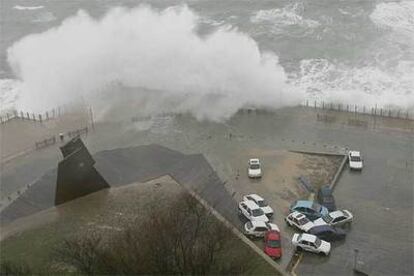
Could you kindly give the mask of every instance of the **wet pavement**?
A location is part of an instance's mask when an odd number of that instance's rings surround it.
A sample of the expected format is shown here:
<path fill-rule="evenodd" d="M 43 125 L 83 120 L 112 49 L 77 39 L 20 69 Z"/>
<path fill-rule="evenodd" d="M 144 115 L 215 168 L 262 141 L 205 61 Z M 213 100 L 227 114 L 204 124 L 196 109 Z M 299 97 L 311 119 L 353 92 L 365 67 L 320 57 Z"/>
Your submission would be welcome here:
<path fill-rule="evenodd" d="M 132 121 L 128 118 L 121 122 L 114 121 L 96 124 L 96 131 L 88 134 L 85 140 L 88 148 L 92 153 L 104 150 L 156 143 L 187 154 L 202 153 L 223 181 L 228 192 L 237 196 L 239 192 L 236 176 L 238 172 L 230 161 L 247 149 L 259 148 L 263 151 L 291 150 L 303 150 L 333 152 L 343 152 L 346 147 L 361 150 L 365 157 L 366 167 L 362 173 L 350 173 L 346 168 L 336 187 L 335 192 L 338 207 L 348 209 L 355 214 L 355 221 L 344 243 L 335 247 L 330 257 L 326 258 L 305 254 L 296 270 L 297 274 L 338 275 L 352 275 L 353 255 L 354 247 L 360 250 L 359 258 L 366 263 L 374 274 L 390 274 L 397 275 L 412 274 L 413 244 L 413 129 L 414 125 L 412 121 L 402 122 L 404 130 L 378 126 L 386 124 L 376 119 L 375 123 L 361 126 L 353 126 L 345 123 L 317 121 L 317 111 L 299 108 L 286 108 L 273 112 L 241 112 L 226 123 L 199 122 L 188 116 L 166 116 Z M 7 187 L 9 192 L 23 184 L 22 180 L 34 179 L 57 164 L 56 149 L 50 148 L 31 155 L 17 158 L 7 165 L 2 174 L 2 188 Z M 354 116 L 351 114 L 333 113 L 329 116 Z M 36 156 L 41 157 L 39 163 Z"/>
<path fill-rule="evenodd" d="M 399 135 L 354 129 L 350 129 L 345 132 L 341 131 L 341 136 L 337 132 L 324 134 L 330 136 L 337 135 L 337 139 L 356 149 L 361 150 L 364 156 L 365 166 L 362 172 L 353 172 L 346 168 L 336 186 L 334 193 L 338 208 L 349 209 L 356 217 L 344 243 L 335 244 L 330 257 L 325 258 L 306 253 L 296 271 L 298 275 L 353 275 L 355 249 L 359 250 L 357 260 L 365 264 L 360 268 L 371 275 L 413 275 L 413 187 L 414 183 L 413 172 L 413 134 Z"/>

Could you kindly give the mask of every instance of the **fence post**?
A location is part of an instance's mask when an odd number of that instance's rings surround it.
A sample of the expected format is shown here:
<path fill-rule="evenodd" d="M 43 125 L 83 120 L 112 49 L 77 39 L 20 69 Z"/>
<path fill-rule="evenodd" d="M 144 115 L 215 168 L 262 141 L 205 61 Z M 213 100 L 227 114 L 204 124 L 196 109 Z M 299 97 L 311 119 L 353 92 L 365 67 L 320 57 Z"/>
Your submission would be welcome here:
<path fill-rule="evenodd" d="M 42 122 L 42 115 L 40 114 L 37 116 L 39 117 L 39 121 Z"/>
<path fill-rule="evenodd" d="M 29 121 L 30 119 L 29 112 L 26 112 L 27 118 Z"/>
<path fill-rule="evenodd" d="M 24 119 L 24 114 L 21 110 L 20 113 L 20 118 L 24 120 L 25 118 Z"/>
<path fill-rule="evenodd" d="M 380 116 L 383 116 L 382 111 L 382 107 L 380 110 Z"/>
<path fill-rule="evenodd" d="M 36 121 L 36 118 L 34 113 L 32 113 L 33 122 L 34 121 Z"/>

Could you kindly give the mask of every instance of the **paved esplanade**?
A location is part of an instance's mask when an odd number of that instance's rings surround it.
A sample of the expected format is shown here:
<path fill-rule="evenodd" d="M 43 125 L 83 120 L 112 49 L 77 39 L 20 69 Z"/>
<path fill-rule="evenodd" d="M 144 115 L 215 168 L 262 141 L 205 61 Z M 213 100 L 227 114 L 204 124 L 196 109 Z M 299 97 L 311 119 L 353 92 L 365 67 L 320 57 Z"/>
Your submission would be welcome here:
<path fill-rule="evenodd" d="M 239 113 L 226 123 L 199 122 L 188 116 L 170 116 L 153 118 L 150 122 L 146 120 L 131 122 L 130 116 L 121 122 L 97 123 L 95 132 L 89 133 L 86 139 L 86 145 L 91 152 L 156 143 L 187 154 L 194 153 L 202 153 L 225 183 L 226 188 L 230 193 L 237 192 L 236 172 L 228 161 L 233 154 L 250 148 L 273 149 L 293 149 L 335 151 L 348 147 L 362 151 L 365 158 L 365 167 L 362 173 L 350 173 L 346 168 L 335 190 L 338 208 L 348 209 L 354 213 L 355 219 L 350 232 L 344 243 L 336 243 L 330 257 L 326 258 L 306 254 L 297 268 L 297 272 L 321 275 L 352 275 L 354 248 L 360 249 L 360 258 L 370 266 L 372 274 L 404 275 L 413 273 L 413 146 L 414 142 L 413 133 L 414 123 L 411 121 L 395 123 L 404 126 L 404 130 L 393 128 L 394 122 L 388 119 L 372 118 L 350 114 L 330 113 L 339 119 L 328 124 L 317 120 L 316 111 L 298 108 L 285 108 L 272 113 Z M 57 149 L 49 148 L 31 155 L 17 158 L 3 167 L 2 178 L 2 186 L 10 190 L 39 177 L 57 164 L 58 156 Z M 339 122 L 340 116 L 351 116 L 369 122 L 362 126 L 354 126 Z M 113 173 L 121 183 L 125 176 Z M 99 154 L 95 155 L 99 168 Z"/>

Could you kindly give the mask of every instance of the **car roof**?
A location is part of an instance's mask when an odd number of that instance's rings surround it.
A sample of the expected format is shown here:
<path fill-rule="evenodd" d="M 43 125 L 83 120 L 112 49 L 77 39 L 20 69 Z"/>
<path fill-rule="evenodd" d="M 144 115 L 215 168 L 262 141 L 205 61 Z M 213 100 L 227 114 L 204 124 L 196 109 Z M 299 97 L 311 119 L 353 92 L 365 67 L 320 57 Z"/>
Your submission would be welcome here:
<path fill-rule="evenodd" d="M 330 217 L 335 218 L 342 216 L 346 216 L 346 215 L 343 211 L 339 210 L 335 211 L 334 211 L 330 213 L 329 214 Z"/>
<path fill-rule="evenodd" d="M 267 232 L 267 236 L 272 238 L 279 239 L 280 239 L 280 233 L 278 231 L 274 230 L 271 230 Z"/>
<path fill-rule="evenodd" d="M 250 163 L 255 164 L 259 164 L 260 162 L 258 158 L 253 158 L 249 160 Z"/>
<path fill-rule="evenodd" d="M 302 233 L 301 236 L 301 240 L 305 240 L 311 242 L 315 242 L 317 237 L 314 235 L 309 234 L 305 233 Z"/>
<path fill-rule="evenodd" d="M 252 225 L 258 227 L 267 227 L 266 223 L 263 221 L 251 221 Z"/>
<path fill-rule="evenodd" d="M 305 216 L 305 215 L 299 212 L 295 211 L 291 213 L 292 217 L 297 218 L 295 219 L 300 219 L 307 216 Z"/>
<path fill-rule="evenodd" d="M 260 207 L 253 201 L 246 200 L 248 201 L 243 201 L 246 205 L 248 208 L 253 209 L 259 209 Z"/>
<path fill-rule="evenodd" d="M 318 225 L 320 226 L 315 226 L 310 229 L 309 232 L 309 233 L 316 234 L 314 233 L 319 233 L 325 231 L 334 229 L 333 228 L 333 227 L 329 225 Z"/>
<path fill-rule="evenodd" d="M 358 151 L 351 151 L 348 153 L 352 156 L 359 157 L 360 156 L 360 152 Z"/>
<path fill-rule="evenodd" d="M 296 207 L 306 207 L 311 208 L 314 203 L 313 201 L 303 200 L 297 200 L 294 205 Z"/>
<path fill-rule="evenodd" d="M 260 201 L 264 199 L 263 198 L 256 194 L 247 194 L 249 195 L 245 195 L 251 197 L 252 198 L 256 201 Z"/>

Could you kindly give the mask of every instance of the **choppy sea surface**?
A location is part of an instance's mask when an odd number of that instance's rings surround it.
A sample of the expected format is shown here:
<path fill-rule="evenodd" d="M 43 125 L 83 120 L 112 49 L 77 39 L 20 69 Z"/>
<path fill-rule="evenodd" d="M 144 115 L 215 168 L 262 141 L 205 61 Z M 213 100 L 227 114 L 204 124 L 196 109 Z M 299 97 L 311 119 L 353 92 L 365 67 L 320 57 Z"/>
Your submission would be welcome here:
<path fill-rule="evenodd" d="M 80 97 L 93 101 L 98 92 L 116 84 L 125 87 L 137 87 L 161 92 L 153 99 L 144 93 L 148 111 L 172 108 L 168 105 L 178 106 L 171 97 L 179 99 L 180 105 L 176 112 L 195 112 L 197 117 L 218 119 L 227 118 L 239 108 L 250 104 L 261 106 L 269 102 L 278 106 L 293 104 L 299 101 L 316 99 L 343 103 L 401 107 L 407 109 L 414 109 L 414 1 L 388 1 L 292 0 L 288 1 L 246 0 L 139 1 L 119 0 L 58 1 L 46 0 L 1 0 L 0 22 L 1 26 L 0 55 L 0 102 L 2 111 L 16 108 L 40 111 Z M 203 106 L 205 102 L 218 108 L 212 112 Z M 164 101 L 161 105 L 153 101 Z M 272 94 L 278 94 L 277 100 Z"/>

